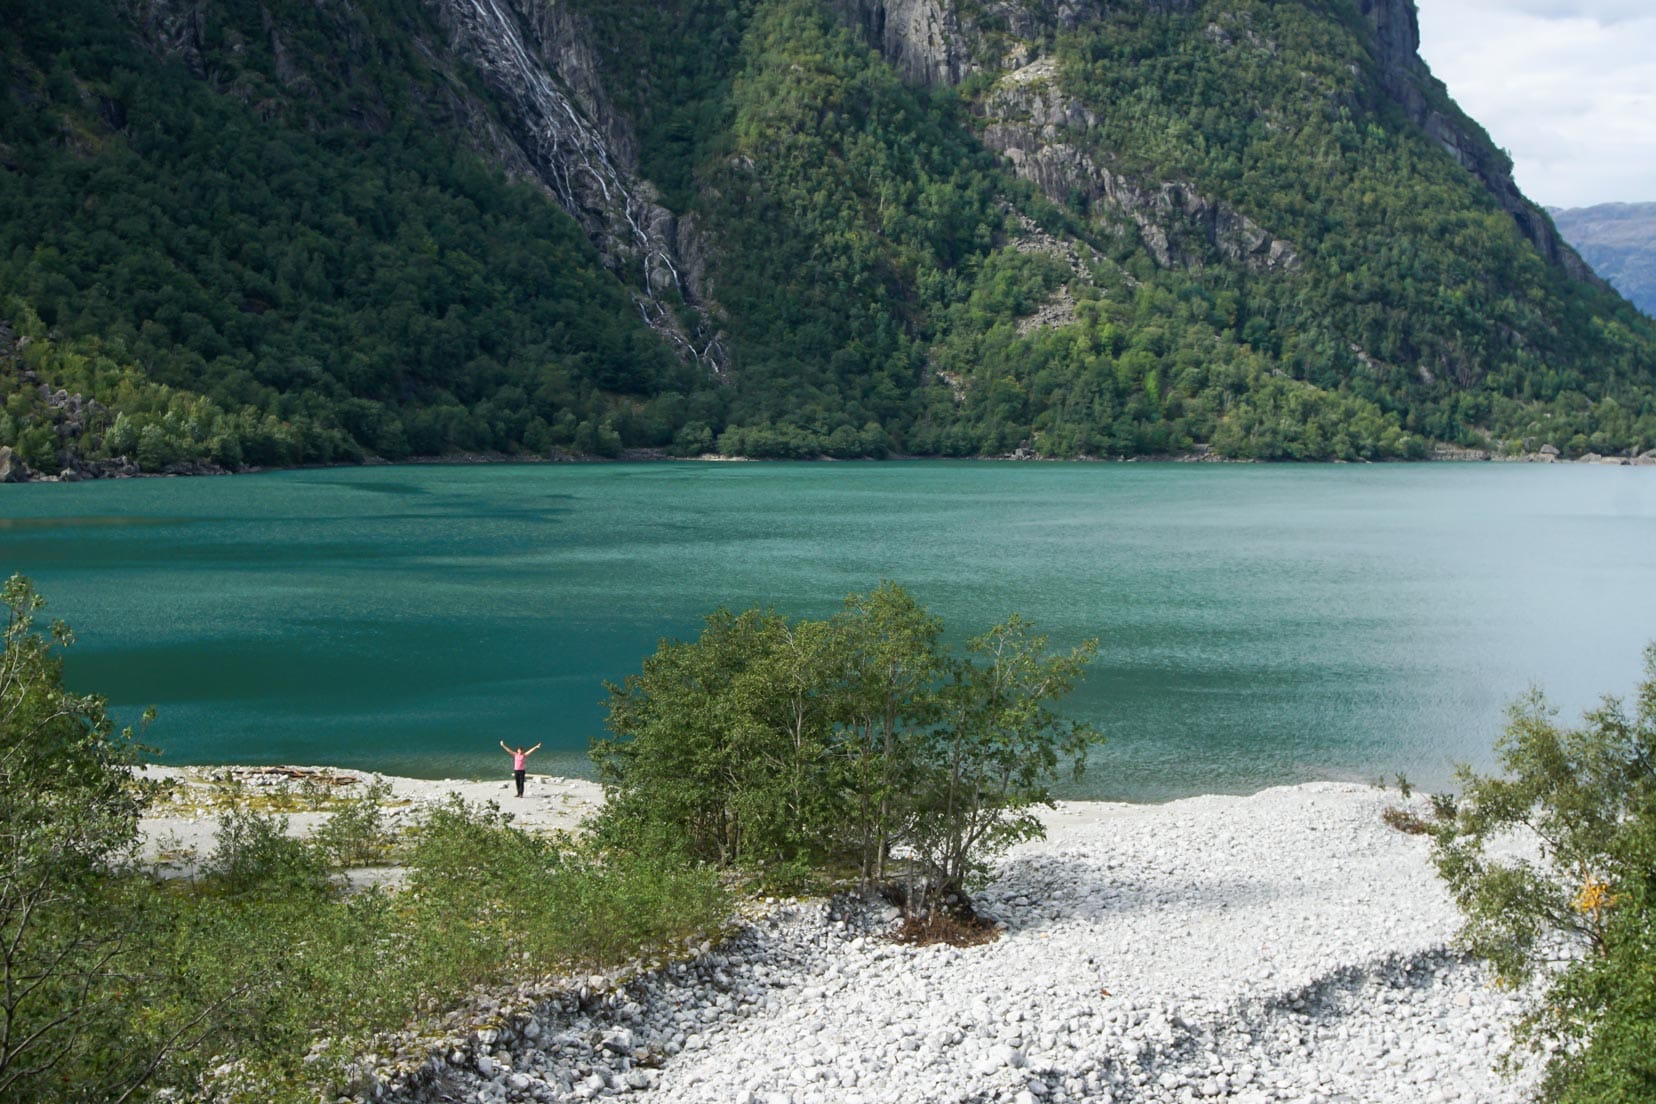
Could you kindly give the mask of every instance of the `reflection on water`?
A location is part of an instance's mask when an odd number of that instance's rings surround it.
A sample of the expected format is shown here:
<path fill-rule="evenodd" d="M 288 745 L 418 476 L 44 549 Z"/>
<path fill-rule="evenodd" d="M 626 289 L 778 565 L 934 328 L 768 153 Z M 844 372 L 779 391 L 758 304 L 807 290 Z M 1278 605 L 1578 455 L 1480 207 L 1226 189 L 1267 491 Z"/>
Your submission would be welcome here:
<path fill-rule="evenodd" d="M 0 531 L 26 531 L 65 529 L 115 527 L 132 527 L 185 524 L 188 519 L 114 515 L 102 516 L 26 517 L 12 517 L 0 516 Z M 4 507 L 4 500 L 0 498 L 0 507 Z"/>

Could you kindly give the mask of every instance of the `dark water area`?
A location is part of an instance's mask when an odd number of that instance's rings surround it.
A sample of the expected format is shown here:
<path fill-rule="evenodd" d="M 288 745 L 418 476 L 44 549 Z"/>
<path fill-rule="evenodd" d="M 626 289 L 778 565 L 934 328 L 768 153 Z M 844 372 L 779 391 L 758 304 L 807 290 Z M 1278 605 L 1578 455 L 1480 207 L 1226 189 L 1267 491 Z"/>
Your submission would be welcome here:
<path fill-rule="evenodd" d="M 633 673 L 662 636 L 693 637 L 708 610 L 763 605 L 794 616 L 828 616 L 846 594 L 895 579 L 941 616 L 959 640 L 1019 610 L 1063 647 L 1097 636 L 1100 655 L 1069 709 L 1109 735 L 1073 795 L 1144 801 L 1329 778 L 1368 781 L 1402 772 L 1421 787 L 1446 787 L 1456 761 L 1487 767 L 1508 701 L 1534 683 L 1572 719 L 1605 692 L 1628 693 L 1640 674 L 1640 649 L 1656 635 L 1656 469 L 1523 465 L 1247 466 L 918 462 L 875 464 L 668 464 L 565 466 L 426 466 L 0 487 L 0 573 L 26 572 L 79 637 L 65 664 L 72 685 L 105 694 L 124 721 L 154 704 L 160 717 L 147 736 L 166 762 L 324 763 L 426 777 L 504 774 L 498 740 L 546 743 L 535 768 L 584 775 L 587 741 L 602 731 L 603 682 Z"/>

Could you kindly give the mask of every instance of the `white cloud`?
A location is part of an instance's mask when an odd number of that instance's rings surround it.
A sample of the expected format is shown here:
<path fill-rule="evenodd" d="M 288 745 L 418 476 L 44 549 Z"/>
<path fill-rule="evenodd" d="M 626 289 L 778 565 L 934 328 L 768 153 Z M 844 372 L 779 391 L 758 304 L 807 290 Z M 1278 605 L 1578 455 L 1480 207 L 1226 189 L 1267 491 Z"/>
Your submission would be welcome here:
<path fill-rule="evenodd" d="M 1602 24 L 1646 18 L 1650 15 L 1649 0 L 1556 0 L 1512 0 L 1493 5 L 1513 12 L 1553 19 L 1589 19 Z"/>
<path fill-rule="evenodd" d="M 1519 185 L 1538 203 L 1567 207 L 1607 202 L 1656 200 L 1656 11 L 1644 0 L 1419 0 L 1423 55 L 1460 105 L 1513 155 Z"/>

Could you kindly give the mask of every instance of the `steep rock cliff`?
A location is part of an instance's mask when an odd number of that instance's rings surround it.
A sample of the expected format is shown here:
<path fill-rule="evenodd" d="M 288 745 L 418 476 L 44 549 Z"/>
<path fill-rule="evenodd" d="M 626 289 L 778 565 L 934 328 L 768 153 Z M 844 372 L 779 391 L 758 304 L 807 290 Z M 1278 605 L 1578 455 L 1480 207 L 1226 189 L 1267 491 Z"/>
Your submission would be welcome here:
<path fill-rule="evenodd" d="M 1048 32 L 1073 29 L 1108 6 L 1109 0 L 1039 0 L 1033 3 L 990 0 L 965 6 L 954 0 L 830 0 L 842 17 L 862 31 L 866 40 L 909 79 L 931 85 L 955 85 L 977 71 L 1017 68 L 1038 56 L 1035 41 Z M 1141 0 L 1147 10 L 1161 12 L 1189 12 L 1199 0 Z"/>
<path fill-rule="evenodd" d="M 444 34 L 431 37 L 412 26 L 405 28 L 432 69 L 444 77 L 428 112 L 446 120 L 479 153 L 514 177 L 537 182 L 580 224 L 606 264 L 631 288 L 644 321 L 687 356 L 719 368 L 725 355 L 704 313 L 694 265 L 683 266 L 680 252 L 699 249 L 692 232 L 657 202 L 654 188 L 637 174 L 637 143 L 624 116 L 614 110 L 600 80 L 586 28 L 566 6 L 529 0 L 423 0 Z M 216 84 L 268 120 L 284 107 L 260 95 L 234 72 L 213 73 L 208 38 L 220 32 L 211 0 L 120 0 L 123 8 L 151 47 L 182 62 L 193 75 Z M 297 61 L 286 30 L 263 5 L 258 12 L 276 77 L 289 99 L 300 104 L 319 98 L 311 70 Z M 341 84 L 354 84 L 376 45 L 359 34 L 351 0 L 342 0 L 333 23 L 338 45 L 325 59 L 305 58 L 310 65 L 325 64 Z M 349 123 L 374 134 L 386 131 L 393 122 L 393 108 L 378 97 L 353 98 Z M 495 102 L 482 100 L 467 80 L 468 70 L 480 76 Z M 689 306 L 696 323 L 687 327 L 673 307 L 679 301 Z"/>
<path fill-rule="evenodd" d="M 654 188 L 636 175 L 637 152 L 628 126 L 610 105 L 580 19 L 560 6 L 528 0 L 429 0 L 450 37 L 448 47 L 475 68 L 507 107 L 507 127 L 539 179 L 585 230 L 609 265 L 638 287 L 638 307 L 649 324 L 685 351 L 717 368 L 722 362 L 722 350 L 703 314 L 694 333 L 686 332 L 671 307 L 676 298 L 699 310 L 699 291 L 680 271 L 680 228 L 672 213 L 657 202 Z"/>
<path fill-rule="evenodd" d="M 1059 86 L 1057 67 L 1051 58 L 1042 58 L 1001 78 L 984 102 L 984 143 L 1004 156 L 1019 176 L 1032 182 L 1055 204 L 1080 203 L 1090 209 L 1101 202 L 1132 221 L 1151 256 L 1163 267 L 1198 268 L 1210 257 L 1238 262 L 1255 272 L 1293 269 L 1298 261 L 1292 244 L 1275 238 L 1242 213 L 1203 195 L 1189 182 L 1140 183 L 1098 161 L 1086 148 L 1087 133 L 1098 126 L 1097 116 Z"/>
<path fill-rule="evenodd" d="M 1055 74 L 1042 72 L 1040 81 L 1002 81 L 985 106 L 988 143 L 1008 156 L 1015 169 L 1058 203 L 1079 192 L 1116 204 L 1144 230 L 1146 243 L 1163 265 L 1191 265 L 1201 259 L 1176 246 L 1179 240 L 1205 240 L 1221 255 L 1264 269 L 1292 266 L 1293 249 L 1238 212 L 1197 194 L 1186 182 L 1125 179 L 1059 137 L 1059 127 L 1088 129 L 1094 123 L 1044 88 Z M 932 85 L 955 85 L 977 72 L 1013 71 L 1039 61 L 1043 34 L 1069 29 L 1109 7 L 1107 0 L 1052 0 L 1037 4 L 987 3 L 973 6 L 970 16 L 956 0 L 834 0 L 839 11 L 909 79 Z M 1559 235 L 1546 214 L 1517 190 L 1509 161 L 1476 125 L 1455 109 L 1419 54 L 1419 24 L 1415 0 L 1359 0 L 1359 10 L 1372 29 L 1371 47 L 1383 92 L 1477 179 L 1544 257 L 1575 279 L 1606 287 Z M 1198 0 L 1150 0 L 1148 10 L 1175 13 L 1196 11 Z M 1033 89 L 1044 93 L 1045 103 L 1030 98 Z"/>
<path fill-rule="evenodd" d="M 1034 184 L 1055 204 L 1103 202 L 1135 224 L 1146 247 L 1162 267 L 1193 268 L 1217 257 L 1239 262 L 1256 272 L 1292 268 L 1296 260 L 1294 249 L 1224 203 L 1204 196 L 1188 182 L 1132 180 L 1087 151 L 1097 144 L 1088 140 L 1098 118 L 1062 90 L 1053 58 L 1043 55 L 1043 41 L 1052 33 L 1071 30 L 1100 11 L 1103 3 L 1071 0 L 1035 5 L 994 2 L 976 6 L 968 16 L 954 0 L 836 0 L 837 8 L 889 62 L 911 80 L 928 85 L 955 85 L 977 73 L 1004 73 L 978 107 L 985 144 L 1003 155 L 1018 175 Z M 1156 12 L 1192 11 L 1196 0 L 1154 0 L 1147 6 Z"/>
<path fill-rule="evenodd" d="M 1544 211 L 1521 194 L 1513 178 L 1511 162 L 1478 126 L 1452 106 L 1442 83 L 1434 77 L 1419 54 L 1420 36 L 1416 0 L 1359 0 L 1359 9 L 1373 29 L 1372 48 L 1384 91 L 1430 136 L 1476 178 L 1548 261 L 1564 270 L 1573 278 L 1602 288 L 1607 286 L 1561 237 Z"/>
<path fill-rule="evenodd" d="M 884 57 L 909 80 L 928 85 L 955 85 L 973 70 L 971 43 L 953 0 L 836 0 L 836 7 L 849 22 L 860 28 L 867 40 L 878 48 Z"/>

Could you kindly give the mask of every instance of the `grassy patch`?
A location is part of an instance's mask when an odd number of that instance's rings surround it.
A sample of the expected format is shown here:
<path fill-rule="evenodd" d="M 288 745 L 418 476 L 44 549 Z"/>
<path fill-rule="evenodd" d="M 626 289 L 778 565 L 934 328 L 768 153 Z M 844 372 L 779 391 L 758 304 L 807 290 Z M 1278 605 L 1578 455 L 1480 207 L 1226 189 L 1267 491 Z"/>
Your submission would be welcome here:
<path fill-rule="evenodd" d="M 1433 821 L 1413 811 L 1396 806 L 1389 806 L 1382 811 L 1381 818 L 1387 825 L 1405 834 L 1418 835 L 1429 834 L 1433 829 Z"/>
<path fill-rule="evenodd" d="M 454 1012 L 480 993 L 549 991 L 558 977 L 655 957 L 717 935 L 731 913 L 727 892 L 712 873 L 660 858 L 609 857 L 571 836 L 539 837 L 510 826 L 499 807 L 468 805 L 456 797 L 434 809 L 394 853 L 410 869 L 406 888 L 341 894 L 328 880 L 333 864 L 392 853 L 376 817 L 372 788 L 333 815 L 346 821 L 336 836 L 302 841 L 287 836 L 282 816 L 237 806 L 223 815 L 217 846 L 196 882 L 167 884 L 152 894 L 155 938 L 147 952 L 151 1022 L 185 1022 L 204 1013 L 213 1024 L 210 1043 L 168 1072 L 170 1082 L 182 1085 L 229 1076 L 260 1100 L 313 1100 L 346 1087 L 351 1062 L 365 1053 L 384 1053 L 387 1037 L 409 1042 L 454 1026 Z M 222 1076 L 223 1060 L 208 1055 L 236 1055 L 234 1070 Z"/>
<path fill-rule="evenodd" d="M 265 814 L 333 811 L 359 804 L 366 793 L 374 793 L 377 804 L 386 808 L 409 805 L 408 800 L 392 798 L 390 787 L 376 777 L 314 768 L 229 767 L 190 771 L 176 777 L 139 783 L 149 792 L 149 816 L 212 816 L 235 807 Z"/>

